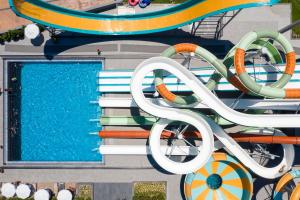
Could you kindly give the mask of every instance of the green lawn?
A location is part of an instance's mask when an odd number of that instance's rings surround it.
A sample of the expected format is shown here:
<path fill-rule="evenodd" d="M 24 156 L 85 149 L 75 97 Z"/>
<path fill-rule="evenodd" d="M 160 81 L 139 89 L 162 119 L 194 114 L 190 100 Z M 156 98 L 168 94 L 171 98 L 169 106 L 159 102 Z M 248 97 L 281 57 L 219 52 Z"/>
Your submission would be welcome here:
<path fill-rule="evenodd" d="M 291 3 L 292 5 L 292 22 L 296 21 L 300 19 L 300 0 L 281 0 L 281 3 Z M 296 26 L 298 27 L 293 28 L 293 36 L 299 38 L 300 36 L 300 26 Z"/>
<path fill-rule="evenodd" d="M 166 183 L 164 182 L 136 182 L 138 183 L 134 183 L 133 193 L 134 192 L 133 200 L 166 200 Z"/>
<path fill-rule="evenodd" d="M 292 21 L 295 21 L 300 19 L 300 0 L 292 0 Z M 300 36 L 300 26 L 296 27 L 293 30 L 296 35 Z"/>

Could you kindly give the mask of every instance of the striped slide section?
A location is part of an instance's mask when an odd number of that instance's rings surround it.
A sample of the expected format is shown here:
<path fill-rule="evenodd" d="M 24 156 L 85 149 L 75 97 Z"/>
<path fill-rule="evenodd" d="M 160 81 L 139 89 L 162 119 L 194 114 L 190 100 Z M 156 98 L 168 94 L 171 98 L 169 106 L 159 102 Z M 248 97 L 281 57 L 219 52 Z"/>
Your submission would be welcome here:
<path fill-rule="evenodd" d="M 294 179 L 299 178 L 300 178 L 300 170 L 293 170 L 287 173 L 283 176 L 281 177 L 276 186 L 274 191 L 273 198 L 275 200 L 281 200 L 284 198 L 282 198 L 284 190 L 284 188 L 288 183 Z M 294 190 L 292 194 L 294 194 L 295 197 L 297 192 L 298 194 L 299 192 L 298 185 Z M 289 198 L 292 200 L 297 200 L 295 199 Z"/>
<path fill-rule="evenodd" d="M 153 124 L 157 122 L 159 119 L 155 117 L 143 116 L 135 115 L 137 116 L 101 116 L 99 120 L 98 119 L 94 119 L 91 121 L 100 121 L 98 122 L 102 125 L 100 126 L 153 126 Z M 216 117 L 213 115 L 208 116 L 210 117 L 216 121 L 219 125 L 232 125 L 232 123 L 221 117 Z"/>
<path fill-rule="evenodd" d="M 235 51 L 235 47 L 232 48 L 222 61 L 220 60 L 213 54 L 202 47 L 191 43 L 181 43 L 170 47 L 164 51 L 161 55 L 165 57 L 172 58 L 174 55 L 182 53 L 188 53 L 193 54 L 198 57 L 207 62 L 212 64 L 211 66 L 216 70 L 206 82 L 206 87 L 210 90 L 215 90 L 221 78 L 224 77 L 229 82 L 237 89 L 246 93 L 250 93 L 243 85 L 234 73 L 228 70 L 233 64 L 234 60 L 231 54 Z M 157 91 L 162 97 L 168 101 L 176 104 L 187 105 L 195 103 L 199 101 L 199 97 L 194 94 L 187 96 L 182 96 L 175 94 L 168 90 L 163 80 L 163 70 L 154 70 L 155 78 L 155 86 Z M 282 57 L 278 51 L 271 43 L 261 40 L 256 40 L 254 47 L 252 44 L 247 47 L 247 49 L 264 51 L 266 55 L 270 58 L 270 64 L 276 64 L 283 63 Z M 287 83 L 283 82 L 283 83 L 284 85 Z"/>
<path fill-rule="evenodd" d="M 300 105 L 298 100 L 294 99 L 264 99 L 263 101 L 260 99 L 240 99 L 237 101 L 236 99 L 222 98 L 221 100 L 228 106 L 237 109 L 244 109 L 267 110 L 290 110 L 294 111 L 300 109 Z M 128 97 L 101 97 L 97 101 L 93 101 L 90 103 L 97 103 L 102 108 L 138 108 L 135 102 L 132 98 Z M 187 108 L 192 108 L 190 109 L 196 108 L 198 109 L 209 108 L 205 103 L 199 102 L 193 105 L 183 106 L 176 104 L 174 105 L 167 102 L 160 98 L 156 99 L 152 98 L 148 98 L 146 99 L 152 103 L 156 103 L 159 105 L 166 107 Z"/>
<path fill-rule="evenodd" d="M 293 88 L 294 89 L 286 88 L 281 87 L 287 84 L 293 75 L 295 70 L 296 64 L 296 54 L 290 42 L 281 34 L 277 32 L 267 31 L 252 31 L 245 35 L 238 44 L 235 52 L 234 61 L 234 65 L 239 79 L 244 86 L 249 91 L 254 94 L 265 97 L 270 98 L 284 98 L 289 99 L 293 98 L 295 99 L 300 98 L 300 91 L 299 87 Z M 257 82 L 253 80 L 251 76 L 248 73 L 245 68 L 245 57 L 247 49 L 246 47 L 250 45 L 255 41 L 264 38 L 271 39 L 281 45 L 286 58 L 286 66 L 284 72 L 281 76 L 276 82 L 269 86 L 261 85 Z"/>

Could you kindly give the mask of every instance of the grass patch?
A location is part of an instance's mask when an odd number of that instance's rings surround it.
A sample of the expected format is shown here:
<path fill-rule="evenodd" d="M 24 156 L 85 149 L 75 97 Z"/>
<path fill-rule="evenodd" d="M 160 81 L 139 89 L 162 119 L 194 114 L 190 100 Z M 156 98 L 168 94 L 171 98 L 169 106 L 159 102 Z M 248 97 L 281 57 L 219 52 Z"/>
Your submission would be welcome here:
<path fill-rule="evenodd" d="M 300 18 L 300 0 L 292 0 L 292 20 L 293 22 L 299 20 Z M 296 26 L 298 27 L 294 27 L 293 30 L 293 34 L 296 34 L 293 36 L 299 38 L 300 36 L 300 26 Z"/>
<path fill-rule="evenodd" d="M 166 183 L 162 182 L 139 182 L 134 184 L 134 191 L 133 200 L 166 200 Z"/>
<path fill-rule="evenodd" d="M 281 0 L 280 3 L 291 3 L 292 13 L 292 22 L 294 22 L 298 20 L 300 20 L 300 0 Z M 297 26 L 292 29 L 292 37 L 295 38 L 300 38 L 300 26 Z"/>
<path fill-rule="evenodd" d="M 78 186 L 78 190 L 77 199 L 80 200 L 91 200 L 93 196 L 93 186 L 90 184 L 79 184 Z"/>

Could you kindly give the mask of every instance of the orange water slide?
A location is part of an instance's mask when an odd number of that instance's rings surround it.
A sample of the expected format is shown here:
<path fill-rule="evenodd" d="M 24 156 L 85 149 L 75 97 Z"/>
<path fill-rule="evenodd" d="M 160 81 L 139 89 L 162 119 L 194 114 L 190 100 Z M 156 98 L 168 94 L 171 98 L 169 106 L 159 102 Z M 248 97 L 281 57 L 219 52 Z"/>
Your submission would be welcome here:
<path fill-rule="evenodd" d="M 249 134 L 238 133 L 234 133 L 229 135 L 237 142 L 252 143 L 277 144 L 290 144 L 299 145 L 300 143 L 300 137 L 294 136 L 275 136 L 269 135 Z M 124 138 L 129 139 L 146 139 L 150 136 L 150 131 L 142 130 L 101 130 L 103 131 L 99 131 L 99 137 L 104 138 L 120 138 L 120 139 Z M 201 138 L 201 134 L 197 131 L 192 131 L 190 132 L 186 132 L 184 135 L 185 138 Z M 174 133 L 169 131 L 165 131 L 160 135 L 165 139 L 175 137 Z"/>

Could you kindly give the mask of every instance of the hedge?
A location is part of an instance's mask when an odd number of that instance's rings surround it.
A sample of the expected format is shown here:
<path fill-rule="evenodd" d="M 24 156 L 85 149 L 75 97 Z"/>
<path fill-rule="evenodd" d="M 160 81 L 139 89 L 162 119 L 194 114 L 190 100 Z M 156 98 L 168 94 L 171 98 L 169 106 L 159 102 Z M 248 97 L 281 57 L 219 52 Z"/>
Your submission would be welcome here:
<path fill-rule="evenodd" d="M 4 33 L 0 34 L 0 44 L 4 44 L 5 42 L 16 41 L 24 39 L 24 32 L 25 26 L 22 26 L 21 28 L 13 30 L 10 30 Z M 38 24 L 41 33 L 42 32 L 45 30 L 43 26 L 39 25 Z"/>

